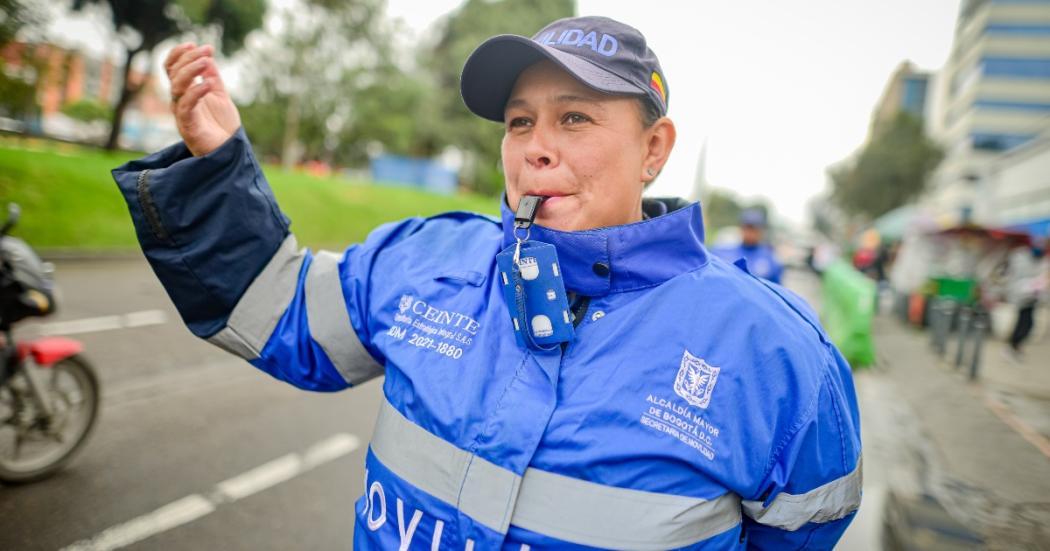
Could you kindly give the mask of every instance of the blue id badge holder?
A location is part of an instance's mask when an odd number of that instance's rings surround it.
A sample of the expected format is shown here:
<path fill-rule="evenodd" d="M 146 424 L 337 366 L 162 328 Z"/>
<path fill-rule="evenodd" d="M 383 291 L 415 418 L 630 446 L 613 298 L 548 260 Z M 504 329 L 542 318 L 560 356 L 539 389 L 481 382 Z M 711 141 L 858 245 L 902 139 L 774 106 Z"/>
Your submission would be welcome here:
<path fill-rule="evenodd" d="M 496 257 L 501 286 L 509 309 L 518 345 L 536 350 L 551 350 L 574 339 L 574 329 L 563 279 L 555 248 L 552 244 L 529 240 L 531 226 L 544 197 L 526 195 L 521 198 L 515 217 L 514 235 L 517 243 L 502 250 Z"/>

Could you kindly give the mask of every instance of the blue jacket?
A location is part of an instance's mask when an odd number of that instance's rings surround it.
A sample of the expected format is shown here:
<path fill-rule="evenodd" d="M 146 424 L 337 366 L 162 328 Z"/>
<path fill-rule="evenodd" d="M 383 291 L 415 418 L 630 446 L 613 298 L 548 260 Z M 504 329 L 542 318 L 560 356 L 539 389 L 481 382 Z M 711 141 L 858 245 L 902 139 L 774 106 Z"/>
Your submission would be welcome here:
<path fill-rule="evenodd" d="M 717 247 L 710 249 L 714 254 L 727 261 L 735 262 L 742 258 L 746 263 L 748 271 L 756 276 L 763 278 L 774 283 L 780 284 L 784 266 L 776 259 L 773 249 L 766 244 L 752 245 L 739 244 L 734 246 L 724 247 Z"/>
<path fill-rule="evenodd" d="M 861 482 L 858 410 L 849 368 L 802 299 L 709 255 L 703 244 L 700 208 L 696 203 L 635 224 L 571 233 L 533 227 L 531 239 L 556 245 L 567 290 L 591 298 L 570 344 L 543 353 L 517 345 L 493 258 L 512 242 L 511 215 L 505 208 L 502 222 L 466 212 L 410 219 L 376 228 L 366 241 L 337 254 L 300 250 L 242 132 L 211 154 L 194 159 L 181 143 L 112 172 L 126 199 L 144 252 L 191 330 L 277 378 L 305 389 L 334 392 L 383 374 L 385 398 L 366 460 L 366 492 L 356 503 L 355 549 L 544 549 L 548 548 L 823 549 L 832 548 L 859 506 Z"/>

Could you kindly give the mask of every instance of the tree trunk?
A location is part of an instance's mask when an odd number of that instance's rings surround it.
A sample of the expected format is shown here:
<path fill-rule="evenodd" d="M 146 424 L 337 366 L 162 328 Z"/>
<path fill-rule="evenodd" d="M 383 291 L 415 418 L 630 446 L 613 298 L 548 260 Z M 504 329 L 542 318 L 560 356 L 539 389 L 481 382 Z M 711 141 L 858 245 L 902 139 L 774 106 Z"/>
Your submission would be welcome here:
<path fill-rule="evenodd" d="M 142 88 L 145 81 L 137 86 L 132 86 L 128 79 L 131 70 L 133 57 L 142 50 L 138 49 L 128 50 L 122 76 L 122 87 L 120 96 L 114 109 L 110 133 L 105 146 L 105 150 L 112 151 L 117 149 L 121 130 L 124 111 L 134 97 Z"/>
<path fill-rule="evenodd" d="M 300 98 L 298 92 L 293 92 L 289 98 L 288 104 L 285 115 L 285 123 L 282 148 L 282 166 L 283 170 L 287 171 L 293 168 L 297 162 L 300 151 L 299 147 L 298 138 L 299 128 L 301 115 L 300 110 Z"/>

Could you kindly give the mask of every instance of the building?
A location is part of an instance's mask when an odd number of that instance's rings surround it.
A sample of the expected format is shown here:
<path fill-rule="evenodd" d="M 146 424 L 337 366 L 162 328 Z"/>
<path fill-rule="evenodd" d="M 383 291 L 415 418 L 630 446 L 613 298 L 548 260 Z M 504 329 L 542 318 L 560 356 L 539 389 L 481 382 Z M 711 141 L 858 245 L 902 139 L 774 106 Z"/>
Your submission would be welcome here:
<path fill-rule="evenodd" d="M 109 133 L 108 121 L 92 124 L 77 121 L 63 114 L 63 108 L 78 101 L 91 101 L 110 106 L 115 104 L 120 94 L 120 67 L 107 58 L 98 58 L 51 44 L 30 44 L 14 42 L 5 46 L 0 52 L 5 71 L 20 74 L 35 85 L 40 118 L 27 122 L 29 132 L 67 140 L 101 143 Z M 128 78 L 134 84 L 144 83 L 143 88 L 126 109 L 120 145 L 125 148 L 147 151 L 155 150 L 179 140 L 166 95 L 159 90 L 155 77 L 132 69 Z M 23 64 L 36 66 L 23 68 Z"/>
<path fill-rule="evenodd" d="M 927 118 L 927 99 L 930 77 L 929 73 L 918 71 L 911 62 L 905 61 L 900 64 L 891 77 L 872 115 L 871 127 L 869 131 L 869 141 L 876 128 L 889 123 L 902 111 L 924 120 Z"/>
<path fill-rule="evenodd" d="M 1004 189 L 1027 189 L 1027 184 L 1011 181 L 1027 172 L 1003 168 L 1020 159 L 1011 151 L 1034 141 L 1050 128 L 1050 0 L 962 0 L 950 58 L 938 77 L 928 127 L 930 133 L 945 149 L 946 157 L 933 176 L 932 190 L 924 205 L 938 213 L 948 222 L 972 221 L 987 224 L 1015 226 L 1030 223 L 1032 217 L 1050 217 L 1050 205 L 1043 211 L 1007 208 L 1006 202 L 1022 199 Z M 1026 197 L 1050 194 L 1050 182 L 1044 182 L 1042 188 L 1026 191 Z"/>
<path fill-rule="evenodd" d="M 989 208 L 976 210 L 987 225 L 1024 231 L 1034 236 L 1050 237 L 1050 129 L 1023 144 L 999 155 L 993 162 L 988 172 L 987 199 L 980 202 Z"/>

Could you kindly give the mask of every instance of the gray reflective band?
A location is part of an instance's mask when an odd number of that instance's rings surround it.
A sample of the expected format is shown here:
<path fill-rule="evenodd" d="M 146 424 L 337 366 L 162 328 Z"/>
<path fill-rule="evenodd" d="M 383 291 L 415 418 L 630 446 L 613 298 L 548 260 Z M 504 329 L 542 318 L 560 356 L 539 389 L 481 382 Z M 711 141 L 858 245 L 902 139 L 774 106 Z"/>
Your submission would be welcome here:
<path fill-rule="evenodd" d="M 732 493 L 710 500 L 612 487 L 529 468 L 522 477 L 456 447 L 409 421 L 389 403 L 383 402 L 371 446 L 374 454 L 386 467 L 417 488 L 452 505 L 481 524 L 503 534 L 512 525 L 570 542 L 590 546 L 656 550 L 695 544 L 732 528 L 740 523 L 740 499 Z"/>
<path fill-rule="evenodd" d="M 859 459 L 857 465 L 851 473 L 808 492 L 795 495 L 784 493 L 779 493 L 768 507 L 763 507 L 762 501 L 742 501 L 742 508 L 749 517 L 762 524 L 792 531 L 797 530 L 808 522 L 823 523 L 841 519 L 858 509 L 860 504 L 862 484 L 862 465 Z"/>
<path fill-rule="evenodd" d="M 512 520 L 513 525 L 570 542 L 596 547 L 656 550 L 686 546 L 700 542 L 734 527 L 740 523 L 740 498 L 732 493 L 711 500 L 606 486 L 534 469 L 527 469 Z"/>
<path fill-rule="evenodd" d="M 381 406 L 371 445 L 372 451 L 384 465 L 406 481 L 432 496 L 456 507 L 476 521 L 500 533 L 506 533 L 510 522 L 510 513 L 521 477 L 454 446 L 408 420 L 385 400 Z"/>
<path fill-rule="evenodd" d="M 297 243 L 293 235 L 289 234 L 268 263 L 247 289 L 234 308 L 224 329 L 206 340 L 247 360 L 257 359 L 277 323 L 294 297 L 300 270 L 306 253 L 297 250 Z"/>
<path fill-rule="evenodd" d="M 319 344 L 335 367 L 348 383 L 356 385 L 382 374 L 382 367 L 374 360 L 361 343 L 351 323 L 343 293 L 339 269 L 339 256 L 326 252 L 320 252 L 314 258 L 307 272 L 305 284 L 305 295 L 307 310 L 307 319 L 310 335 Z"/>

